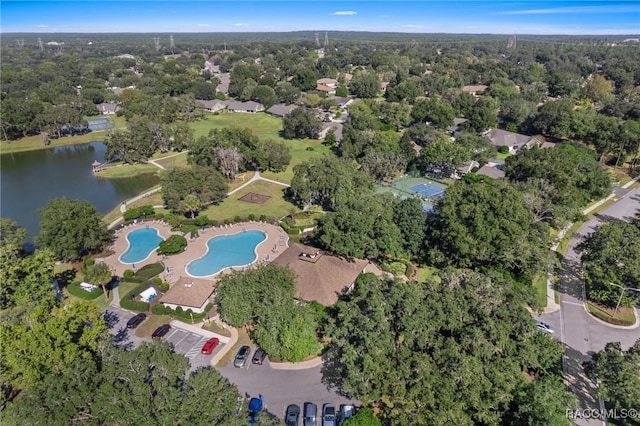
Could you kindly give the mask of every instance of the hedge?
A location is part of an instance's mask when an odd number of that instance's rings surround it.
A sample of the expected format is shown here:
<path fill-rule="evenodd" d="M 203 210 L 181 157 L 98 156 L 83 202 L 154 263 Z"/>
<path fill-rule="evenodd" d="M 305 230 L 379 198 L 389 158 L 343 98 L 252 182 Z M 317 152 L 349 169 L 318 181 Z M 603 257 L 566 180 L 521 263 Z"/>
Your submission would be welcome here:
<path fill-rule="evenodd" d="M 175 310 L 169 307 L 163 305 L 159 303 L 152 305 L 152 313 L 158 315 L 169 315 L 184 322 L 191 322 L 192 320 L 191 313 L 193 312 L 190 308 L 185 311 L 180 307 Z M 205 307 L 204 313 L 193 313 L 193 322 L 199 322 L 203 321 L 209 310 L 212 309 L 213 305 L 214 304 L 210 303 Z"/>
<path fill-rule="evenodd" d="M 154 216 L 155 212 L 152 205 L 146 205 L 138 207 L 130 208 L 125 211 L 122 218 L 126 221 L 136 219 L 147 216 Z"/>
<path fill-rule="evenodd" d="M 139 269 L 135 275 L 137 277 L 146 279 L 150 279 L 155 276 L 158 275 L 164 271 L 164 265 L 156 262 L 156 263 L 146 265 Z"/>
<path fill-rule="evenodd" d="M 69 293 L 75 296 L 85 300 L 93 300 L 101 295 L 105 292 L 99 286 L 94 290 L 89 292 L 80 287 L 80 282 L 77 281 L 70 284 L 66 287 Z"/>
<path fill-rule="evenodd" d="M 289 226 L 290 225 L 285 222 L 287 221 L 282 221 L 278 224 L 289 234 L 296 235 L 301 233 L 302 231 L 300 228 Z"/>
<path fill-rule="evenodd" d="M 149 309 L 149 302 L 136 301 L 133 299 L 149 286 L 145 279 L 145 281 L 137 286 L 120 299 L 120 305 L 122 308 L 141 312 L 147 312 Z"/>
<path fill-rule="evenodd" d="M 184 250 L 187 245 L 187 240 L 183 237 L 179 235 L 171 235 L 167 240 L 160 242 L 158 252 L 160 254 L 167 254 L 167 255 L 180 253 Z"/>

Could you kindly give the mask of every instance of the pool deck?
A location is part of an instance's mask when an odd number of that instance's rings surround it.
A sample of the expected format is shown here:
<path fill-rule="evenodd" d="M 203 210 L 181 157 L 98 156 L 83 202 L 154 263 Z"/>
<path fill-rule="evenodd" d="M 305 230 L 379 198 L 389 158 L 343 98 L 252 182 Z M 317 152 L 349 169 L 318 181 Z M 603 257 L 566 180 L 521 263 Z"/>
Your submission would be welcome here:
<path fill-rule="evenodd" d="M 281 227 L 263 222 L 245 222 L 225 226 L 209 227 L 199 232 L 199 236 L 192 239 L 187 235 L 188 246 L 183 253 L 169 256 L 159 255 L 154 251 L 145 261 L 135 263 L 136 270 L 148 264 L 159 262 L 165 264 L 165 272 L 160 276 L 165 282 L 174 283 L 181 276 L 189 277 L 186 269 L 186 264 L 203 256 L 207 250 L 206 244 L 209 239 L 217 236 L 237 234 L 249 230 L 264 231 L 268 238 L 257 246 L 256 250 L 258 257 L 252 265 L 265 261 L 269 262 L 273 260 L 288 248 L 288 236 Z M 129 245 L 126 236 L 129 232 L 149 227 L 157 229 L 161 237 L 165 239 L 174 234 L 182 235 L 181 232 L 171 231 L 170 225 L 157 221 L 147 221 L 134 224 L 121 229 L 115 233 L 112 248 L 114 254 L 103 259 L 117 276 L 122 276 L 126 269 L 134 269 L 131 264 L 120 263 L 119 258 L 127 249 Z M 245 268 L 227 268 L 222 273 L 234 270 L 241 270 Z M 212 276 L 205 279 L 211 279 L 216 277 Z"/>

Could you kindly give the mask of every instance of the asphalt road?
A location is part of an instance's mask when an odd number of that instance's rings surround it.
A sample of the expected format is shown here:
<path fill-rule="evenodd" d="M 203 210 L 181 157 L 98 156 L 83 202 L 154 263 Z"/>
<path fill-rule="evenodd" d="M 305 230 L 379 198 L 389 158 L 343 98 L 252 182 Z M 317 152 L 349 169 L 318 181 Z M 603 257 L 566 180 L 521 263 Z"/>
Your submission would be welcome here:
<path fill-rule="evenodd" d="M 614 204 L 599 213 L 580 227 L 571 240 L 563 260 L 559 285 L 560 311 L 538 317 L 554 327 L 556 337 L 564 343 L 565 349 L 563 364 L 565 375 L 572 391 L 578 397 L 581 408 L 601 408 L 597 399 L 597 389 L 594 383 L 587 378 L 582 367 L 583 362 L 591 359 L 591 355 L 603 349 L 608 342 L 620 342 L 624 350 L 630 347 L 640 336 L 640 328 L 630 329 L 617 328 L 602 323 L 588 314 L 584 305 L 585 289 L 581 274 L 580 256 L 575 252 L 575 248 L 585 236 L 595 231 L 598 225 L 612 219 L 630 220 L 640 208 L 640 187 L 626 193 Z M 576 424 L 585 425 L 603 424 L 599 421 L 582 419 Z"/>
<path fill-rule="evenodd" d="M 284 418 L 286 407 L 290 404 L 297 404 L 302 409 L 304 402 L 314 402 L 317 406 L 320 413 L 323 404 L 328 403 L 334 404 L 337 411 L 340 404 L 349 404 L 360 405 L 357 401 L 351 400 L 328 389 L 322 382 L 322 366 L 301 370 L 278 370 L 270 368 L 267 359 L 263 365 L 252 365 L 249 360 L 244 368 L 236 368 L 232 365 L 218 369 L 222 375 L 238 386 L 241 394 L 247 394 L 251 397 L 258 397 L 261 393 L 264 397 L 265 410 L 279 418 Z M 252 356 L 256 348 L 252 347 Z"/>

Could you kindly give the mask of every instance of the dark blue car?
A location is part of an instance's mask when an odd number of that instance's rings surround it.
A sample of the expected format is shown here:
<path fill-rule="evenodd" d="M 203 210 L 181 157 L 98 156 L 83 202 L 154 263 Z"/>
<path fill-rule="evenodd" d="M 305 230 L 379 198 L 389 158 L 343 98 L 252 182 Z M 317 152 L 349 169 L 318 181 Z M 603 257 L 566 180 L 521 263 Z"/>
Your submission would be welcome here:
<path fill-rule="evenodd" d="M 251 398 L 249 402 L 249 423 L 254 424 L 258 422 L 258 416 L 263 407 L 263 398 L 261 394 L 259 398 Z"/>

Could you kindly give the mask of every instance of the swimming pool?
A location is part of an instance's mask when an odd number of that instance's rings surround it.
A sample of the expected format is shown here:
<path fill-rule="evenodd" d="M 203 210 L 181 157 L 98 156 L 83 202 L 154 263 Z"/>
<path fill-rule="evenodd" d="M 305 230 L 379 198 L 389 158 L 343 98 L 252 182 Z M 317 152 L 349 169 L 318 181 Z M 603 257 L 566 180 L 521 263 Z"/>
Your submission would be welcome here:
<path fill-rule="evenodd" d="M 126 264 L 132 264 L 143 261 L 149 257 L 153 251 L 157 249 L 159 244 L 163 239 L 159 234 L 158 230 L 154 228 L 145 228 L 129 232 L 126 236 L 129 246 L 127 250 L 120 256 L 119 261 Z"/>
<path fill-rule="evenodd" d="M 230 267 L 240 267 L 247 266 L 254 262 L 257 258 L 256 250 L 259 245 L 266 240 L 267 236 L 264 232 L 256 230 L 249 230 L 237 234 L 231 235 L 216 236 L 207 241 L 207 251 L 204 256 L 189 263 L 186 268 L 188 274 L 195 277 L 202 277 L 211 276 L 219 273 L 223 270 Z"/>

